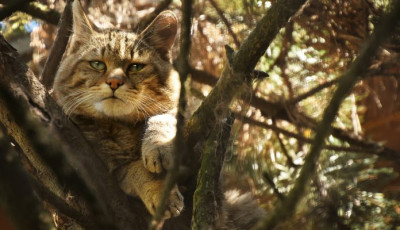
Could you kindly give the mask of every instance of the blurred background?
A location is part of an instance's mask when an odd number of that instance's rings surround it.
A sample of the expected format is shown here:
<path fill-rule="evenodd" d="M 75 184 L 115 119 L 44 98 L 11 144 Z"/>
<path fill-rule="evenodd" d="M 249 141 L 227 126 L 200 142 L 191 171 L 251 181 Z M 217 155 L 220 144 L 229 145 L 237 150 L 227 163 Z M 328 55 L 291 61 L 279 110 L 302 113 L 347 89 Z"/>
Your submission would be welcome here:
<path fill-rule="evenodd" d="M 228 189 L 234 188 L 244 192 L 251 192 L 266 211 L 271 213 L 278 201 L 285 198 L 295 182 L 315 132 L 315 128 L 336 87 L 337 81 L 348 68 L 383 14 L 387 11 L 390 5 L 390 0 L 310 0 L 301 11 L 293 17 L 274 40 L 257 65 L 257 69 L 268 73 L 269 77 L 255 80 L 250 88 L 242 89 L 241 97 L 231 106 L 237 118 L 232 129 L 230 146 L 225 158 L 224 175 L 224 186 Z M 334 130 L 326 140 L 326 145 L 319 160 L 318 169 L 294 217 L 289 221 L 280 225 L 279 229 L 400 229 L 400 180 L 398 176 L 400 169 L 400 55 L 400 27 L 382 47 L 371 66 L 364 66 L 368 70 L 345 100 L 333 124 Z M 228 44 L 236 50 L 275 1 L 259 0 L 196 0 L 194 6 L 192 33 L 192 46 L 190 56 L 191 74 L 186 83 L 188 95 L 188 118 L 208 94 L 217 80 L 226 61 L 224 45 Z M 16 48 L 23 59 L 36 74 L 40 75 L 56 34 L 58 21 L 66 3 L 61 0 L 38 0 L 21 6 L 21 10 L 0 21 L 0 30 L 6 40 Z M 181 1 L 135 0 L 81 0 L 90 19 L 100 28 L 116 27 L 123 29 L 137 31 L 139 22 L 156 8 L 161 3 L 165 4 L 180 17 Z M 10 217 L 5 214 L 7 199 L 0 189 L 0 230 L 11 230 Z M 51 229 L 51 220 L 44 211 L 39 218 L 45 224 L 40 229 Z M 19 158 L 7 155 L 6 161 L 17 163 Z M 0 10 L 14 0 L 0 1 Z M 178 39 L 173 54 L 174 59 L 178 52 Z"/>

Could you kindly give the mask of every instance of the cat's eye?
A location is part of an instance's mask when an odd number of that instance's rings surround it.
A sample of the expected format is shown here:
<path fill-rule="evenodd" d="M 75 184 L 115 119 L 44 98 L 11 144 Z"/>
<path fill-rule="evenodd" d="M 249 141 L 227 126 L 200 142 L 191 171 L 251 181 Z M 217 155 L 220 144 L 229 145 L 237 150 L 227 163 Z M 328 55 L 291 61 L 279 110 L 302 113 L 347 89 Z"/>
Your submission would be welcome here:
<path fill-rule="evenodd" d="M 92 67 L 97 70 L 101 71 L 105 71 L 106 69 L 106 64 L 104 62 L 100 61 L 90 61 L 89 63 L 91 67 Z"/>
<path fill-rule="evenodd" d="M 141 70 L 145 67 L 145 64 L 138 63 L 134 63 L 130 65 L 127 70 L 129 71 L 127 72 L 137 72 Z"/>

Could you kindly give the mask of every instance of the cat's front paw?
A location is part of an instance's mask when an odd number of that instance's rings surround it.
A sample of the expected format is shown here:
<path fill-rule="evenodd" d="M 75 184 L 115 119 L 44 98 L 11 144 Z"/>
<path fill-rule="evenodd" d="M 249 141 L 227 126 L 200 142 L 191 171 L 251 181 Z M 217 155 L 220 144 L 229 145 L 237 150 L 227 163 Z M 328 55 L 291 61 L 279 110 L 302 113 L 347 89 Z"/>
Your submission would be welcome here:
<path fill-rule="evenodd" d="M 142 150 L 142 157 L 145 168 L 147 168 L 150 172 L 155 173 L 161 173 L 164 169 L 168 169 L 171 167 L 173 159 L 172 158 L 172 144 L 167 143 L 162 144 L 158 143 L 148 143 L 145 145 L 143 145 Z"/>
<path fill-rule="evenodd" d="M 164 214 L 164 218 L 169 218 L 177 216 L 181 213 L 184 207 L 183 197 L 179 191 L 179 190 L 176 185 L 173 190 L 172 190 L 168 199 L 167 202 L 166 210 Z M 143 200 L 147 208 L 152 215 L 154 215 L 158 206 L 161 196 L 161 194 L 160 189 L 153 194 L 149 194 L 150 196 Z"/>
<path fill-rule="evenodd" d="M 165 169 L 171 168 L 173 161 L 172 153 L 173 149 L 173 140 L 175 136 L 176 132 L 176 121 L 175 117 L 168 114 L 163 114 L 161 115 L 153 116 L 148 120 L 142 143 L 142 158 L 144 165 L 150 172 L 157 173 L 161 173 Z"/>

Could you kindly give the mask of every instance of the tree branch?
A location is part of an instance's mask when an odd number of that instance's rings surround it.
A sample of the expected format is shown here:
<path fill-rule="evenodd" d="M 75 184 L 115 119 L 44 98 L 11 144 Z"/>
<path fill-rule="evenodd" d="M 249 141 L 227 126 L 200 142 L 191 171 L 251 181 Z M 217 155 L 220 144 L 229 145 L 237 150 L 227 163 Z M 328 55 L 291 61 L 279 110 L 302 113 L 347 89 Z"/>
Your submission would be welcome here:
<path fill-rule="evenodd" d="M 279 31 L 279 29 L 285 25 L 290 17 L 304 4 L 305 0 L 283 0 L 275 3 L 257 25 L 246 40 L 242 44 L 238 51 L 234 56 L 232 66 L 227 65 L 224 69 L 221 77 L 211 92 L 191 118 L 186 127 L 186 132 L 188 135 L 188 141 L 190 146 L 194 146 L 198 139 L 205 134 L 209 133 L 221 118 L 226 117 L 229 105 L 238 94 L 240 87 L 249 80 L 247 77 L 253 70 L 258 60 L 264 53 L 270 43 Z"/>
<path fill-rule="evenodd" d="M 273 192 L 281 202 L 282 201 L 285 199 L 285 196 L 281 193 L 279 191 L 271 176 L 265 171 L 263 173 L 263 179 L 269 184 L 273 191 Z"/>
<path fill-rule="evenodd" d="M 34 0 L 14 0 L 16 1 L 12 1 L 12 3 L 8 4 L 1 8 L 0 9 L 0 21 L 1 21 L 13 14 L 14 12 L 18 11 L 21 7 L 26 5 L 33 1 Z"/>
<path fill-rule="evenodd" d="M 394 6 L 391 11 L 376 28 L 374 32 L 354 62 L 340 80 L 337 90 L 336 90 L 330 103 L 325 110 L 322 122 L 318 125 L 316 134 L 310 151 L 306 158 L 305 163 L 302 168 L 294 187 L 290 192 L 285 200 L 277 206 L 273 214 L 263 221 L 258 224 L 254 229 L 272 229 L 281 222 L 292 216 L 296 209 L 298 203 L 302 196 L 309 181 L 314 173 L 321 150 L 325 143 L 325 139 L 331 131 L 331 124 L 335 117 L 341 103 L 350 90 L 351 90 L 361 75 L 368 69 L 364 68 L 369 65 L 379 46 L 389 35 L 395 28 L 399 21 L 400 17 L 400 1 L 394 1 Z"/>
<path fill-rule="evenodd" d="M 0 201 L 1 207 L 7 212 L 15 228 L 20 230 L 27 229 L 38 230 L 45 224 L 39 219 L 40 206 L 40 202 L 34 195 L 30 185 L 29 184 L 28 175 L 22 170 L 21 165 L 16 159 L 10 160 L 11 143 L 2 133 L 3 129 L 0 126 Z"/>
<path fill-rule="evenodd" d="M 206 140 L 203 150 L 201 167 L 198 174 L 197 187 L 193 199 L 194 204 L 193 206 L 192 229 L 196 230 L 211 229 L 218 229 L 218 221 L 223 217 L 220 209 L 223 195 L 222 194 L 219 182 L 221 169 L 223 164 L 226 148 L 229 141 L 230 130 L 234 120 L 234 116 L 230 116 L 226 121 L 222 123 L 222 127 L 217 127 Z"/>
<path fill-rule="evenodd" d="M 187 152 L 187 146 L 184 140 L 183 128 L 185 122 L 183 114 L 186 112 L 186 99 L 185 84 L 189 70 L 189 58 L 191 42 L 191 37 L 192 5 L 192 0 L 183 0 L 182 3 L 181 38 L 180 45 L 180 51 L 177 62 L 177 69 L 179 73 L 181 83 L 177 117 L 177 131 L 174 140 L 174 161 L 171 169 L 167 173 L 166 179 L 164 183 L 162 194 L 154 217 L 150 224 L 150 229 L 159 229 L 162 225 L 162 220 L 166 207 L 167 200 L 172 189 L 178 179 L 179 169 L 182 160 L 182 156 Z"/>
<path fill-rule="evenodd" d="M 290 156 L 288 151 L 280 136 L 280 133 L 276 130 L 278 129 L 273 129 L 273 130 L 275 133 L 275 135 L 279 143 L 281 150 L 286 157 L 289 165 L 290 166 L 295 168 L 299 166 L 295 164 L 291 156 Z M 273 126 L 277 127 L 275 119 L 273 119 Z"/>
<path fill-rule="evenodd" d="M 67 2 L 61 17 L 60 26 L 58 30 L 57 34 L 49 55 L 47 59 L 43 70 L 41 79 L 46 89 L 50 89 L 52 87 L 56 73 L 66 48 L 72 29 L 72 0 L 67 0 Z"/>
<path fill-rule="evenodd" d="M 314 95 L 322 90 L 330 87 L 337 83 L 338 83 L 339 79 L 340 78 L 336 78 L 336 79 L 326 82 L 317 86 L 305 93 L 301 94 L 298 96 L 289 101 L 289 104 L 296 104 L 301 101 L 305 99 Z"/>
<path fill-rule="evenodd" d="M 217 3 L 213 0 L 209 0 L 209 1 L 216 11 L 225 25 L 234 42 L 234 43 L 238 49 L 240 46 L 240 42 L 236 35 L 233 31 L 231 27 L 231 25 L 225 16 L 222 10 L 218 7 Z"/>
<path fill-rule="evenodd" d="M 40 19 L 53 25 L 57 26 L 59 22 L 61 17 L 59 12 L 53 9 L 50 9 L 49 7 L 38 2 L 34 2 L 25 5 L 19 10 L 30 15 L 36 18 Z"/>

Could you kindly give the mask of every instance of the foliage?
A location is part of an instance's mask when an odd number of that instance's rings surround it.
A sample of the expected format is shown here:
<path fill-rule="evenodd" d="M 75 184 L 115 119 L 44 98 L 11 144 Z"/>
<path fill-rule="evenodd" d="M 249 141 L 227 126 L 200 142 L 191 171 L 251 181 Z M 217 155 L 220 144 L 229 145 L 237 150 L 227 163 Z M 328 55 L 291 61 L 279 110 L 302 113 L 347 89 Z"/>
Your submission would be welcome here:
<path fill-rule="evenodd" d="M 4 36 L 7 38 L 17 37 L 22 35 L 26 35 L 30 33 L 37 23 L 35 20 L 33 20 L 31 16 L 23 13 L 18 12 L 9 17 L 7 21 L 1 23 L 1 30 Z"/>

